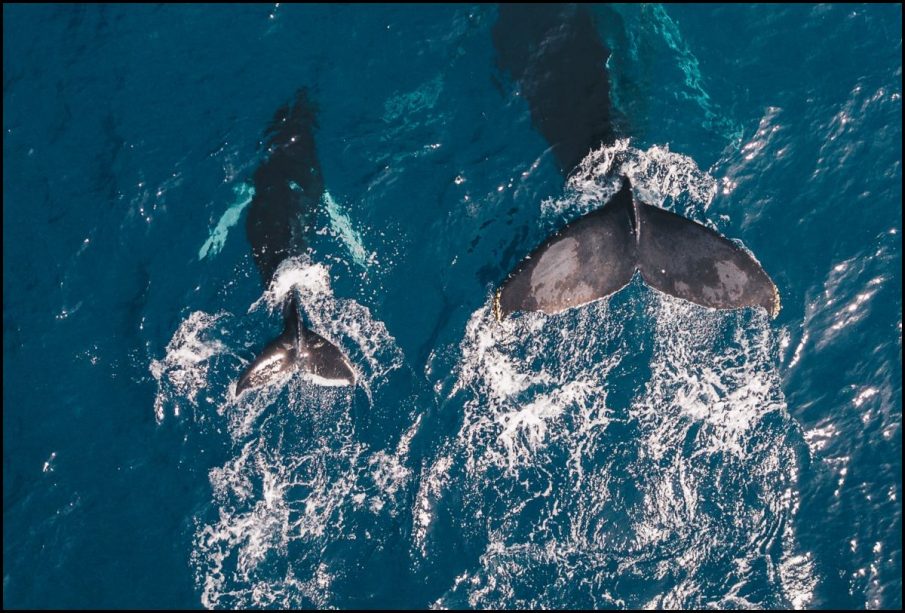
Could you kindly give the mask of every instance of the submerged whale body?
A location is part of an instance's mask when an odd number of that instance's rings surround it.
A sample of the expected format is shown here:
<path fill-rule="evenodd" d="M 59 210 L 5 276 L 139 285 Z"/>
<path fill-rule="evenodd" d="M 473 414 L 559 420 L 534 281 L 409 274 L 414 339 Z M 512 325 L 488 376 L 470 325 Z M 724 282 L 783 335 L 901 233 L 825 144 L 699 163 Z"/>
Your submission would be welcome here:
<path fill-rule="evenodd" d="M 623 176 L 622 188 L 601 208 L 570 222 L 538 247 L 511 272 L 494 297 L 494 312 L 498 320 L 516 311 L 538 311 L 554 313 L 605 297 L 626 286 L 637 271 L 648 285 L 660 291 L 697 304 L 718 309 L 762 307 L 775 318 L 781 306 L 776 286 L 752 255 L 713 230 L 681 216 L 635 200 L 629 180 Z M 598 36 L 592 13 L 586 6 L 501 4 L 493 33 L 499 68 L 513 78 L 529 105 L 533 125 L 546 139 L 562 173 L 567 177 L 592 150 L 614 143 L 617 135 L 606 66 L 610 53 Z"/>
<path fill-rule="evenodd" d="M 312 226 L 324 193 L 324 185 L 315 146 L 316 110 L 305 90 L 300 90 L 292 103 L 278 110 L 266 133 L 267 157 L 253 175 L 255 194 L 249 206 L 246 228 L 255 263 L 266 287 L 270 284 L 281 262 L 288 258 L 303 254 L 306 248 L 305 229 Z M 295 372 L 300 372 L 309 380 L 322 385 L 352 385 L 355 381 L 354 371 L 341 350 L 307 326 L 294 292 L 290 292 L 282 308 L 284 326 L 281 334 L 270 341 L 240 377 L 236 389 L 237 395 L 246 390 L 265 386 Z"/>

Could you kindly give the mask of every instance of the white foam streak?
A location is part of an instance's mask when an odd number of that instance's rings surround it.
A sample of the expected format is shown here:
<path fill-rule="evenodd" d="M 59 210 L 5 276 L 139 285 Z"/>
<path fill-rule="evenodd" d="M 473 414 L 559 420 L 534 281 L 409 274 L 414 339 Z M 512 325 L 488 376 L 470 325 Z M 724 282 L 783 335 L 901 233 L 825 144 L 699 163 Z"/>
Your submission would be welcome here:
<path fill-rule="evenodd" d="M 198 393 L 207 386 L 210 361 L 216 355 L 231 352 L 223 342 L 216 338 L 216 325 L 226 314 L 220 313 L 213 315 L 200 311 L 196 311 L 188 316 L 182 323 L 166 347 L 166 356 L 161 360 L 153 360 L 150 365 L 150 372 L 157 382 L 158 389 L 155 399 L 155 416 L 159 424 L 165 419 L 167 406 L 171 406 L 174 415 L 179 415 L 181 408 L 186 405 L 193 407 L 197 406 Z"/>
<path fill-rule="evenodd" d="M 708 209 L 718 189 L 717 181 L 707 173 L 699 169 L 692 158 L 669 150 L 668 146 L 653 146 L 644 152 L 632 146 L 630 139 L 620 139 L 589 154 L 568 179 L 565 192 L 562 198 L 545 200 L 541 206 L 544 216 L 566 215 L 571 216 L 582 214 L 601 206 L 620 188 L 622 176 L 627 176 L 632 183 L 634 193 L 645 203 L 673 210 L 682 207 L 679 211 L 687 216 L 699 216 Z"/>
<path fill-rule="evenodd" d="M 197 528 L 192 560 L 204 607 L 246 607 L 272 606 L 283 608 L 328 607 L 333 600 L 332 586 L 347 566 L 340 560 L 326 561 L 321 558 L 324 549 L 341 540 L 346 541 L 347 563 L 358 560 L 371 546 L 363 542 L 364 550 L 355 549 L 355 541 L 381 538 L 363 529 L 359 512 L 363 509 L 376 516 L 397 514 L 403 490 L 410 477 L 405 455 L 413 432 L 404 434 L 395 454 L 384 451 L 369 452 L 356 438 L 349 397 L 319 388 L 290 384 L 288 401 L 266 413 L 236 457 L 209 473 L 218 515 Z"/>

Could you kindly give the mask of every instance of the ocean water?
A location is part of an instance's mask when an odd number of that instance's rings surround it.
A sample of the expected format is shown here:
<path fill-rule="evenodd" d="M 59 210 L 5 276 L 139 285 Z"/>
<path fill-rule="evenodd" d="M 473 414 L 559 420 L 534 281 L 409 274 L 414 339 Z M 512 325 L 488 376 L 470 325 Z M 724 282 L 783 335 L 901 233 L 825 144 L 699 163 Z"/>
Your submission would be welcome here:
<path fill-rule="evenodd" d="M 539 607 L 900 608 L 902 604 L 902 6 L 619 6 L 597 10 L 599 30 L 614 51 L 609 63 L 615 103 L 632 128 L 626 138 L 589 156 L 565 186 L 515 87 L 496 68 L 490 32 L 495 6 L 3 6 L 3 607 Z M 707 224 L 750 248 L 778 285 L 783 309 L 774 321 L 760 311 L 714 312 L 657 293 L 636 280 L 612 298 L 554 316 L 518 315 L 499 325 L 491 316 L 491 293 L 514 265 L 552 230 L 605 202 L 613 187 L 603 177 L 618 164 L 646 200 Z M 319 104 L 318 152 L 328 190 L 309 255 L 286 262 L 276 285 L 262 289 L 243 228 L 264 129 L 276 110 L 305 85 Z M 316 388 L 295 377 L 261 394 L 235 399 L 234 381 L 280 325 L 272 309 L 286 291 L 296 291 L 316 329 L 342 347 L 360 375 L 355 390 Z"/>

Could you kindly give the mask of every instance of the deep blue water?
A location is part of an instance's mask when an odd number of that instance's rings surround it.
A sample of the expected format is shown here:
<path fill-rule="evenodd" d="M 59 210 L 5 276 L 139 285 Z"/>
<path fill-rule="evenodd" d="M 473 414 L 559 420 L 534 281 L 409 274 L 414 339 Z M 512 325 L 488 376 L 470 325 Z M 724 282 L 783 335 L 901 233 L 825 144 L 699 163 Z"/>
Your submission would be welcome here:
<path fill-rule="evenodd" d="M 490 34 L 496 8 L 459 6 L 4 6 L 3 47 L 3 602 L 5 607 L 397 606 L 406 607 L 902 607 L 902 18 L 900 6 L 617 6 L 626 26 L 622 36 L 603 20 L 617 104 L 632 125 L 632 139 L 591 155 L 566 189 L 516 89 L 497 71 Z M 637 281 L 612 298 L 555 316 L 523 315 L 499 325 L 489 313 L 491 292 L 515 264 L 556 226 L 602 204 L 611 188 L 599 179 L 614 156 L 647 200 L 706 223 L 750 248 L 779 286 L 783 309 L 775 321 L 756 311 L 715 312 L 660 295 Z M 230 387 L 254 352 L 279 329 L 251 258 L 241 213 L 266 123 L 304 85 L 320 104 L 318 150 L 330 197 L 310 257 L 285 268 L 314 324 L 344 348 L 362 377 L 354 392 L 318 389 L 295 379 L 265 394 L 236 400 Z"/>

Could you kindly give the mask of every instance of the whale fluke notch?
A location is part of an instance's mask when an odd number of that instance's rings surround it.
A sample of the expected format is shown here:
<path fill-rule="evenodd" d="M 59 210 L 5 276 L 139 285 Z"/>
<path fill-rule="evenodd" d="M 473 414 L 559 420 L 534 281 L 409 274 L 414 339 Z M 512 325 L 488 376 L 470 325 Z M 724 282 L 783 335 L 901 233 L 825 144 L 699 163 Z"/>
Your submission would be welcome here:
<path fill-rule="evenodd" d="M 494 299 L 494 313 L 499 320 L 516 311 L 540 311 L 551 314 L 609 296 L 626 285 L 637 270 L 648 285 L 664 293 L 701 305 L 718 309 L 733 309 L 751 306 L 762 307 L 775 318 L 779 310 L 779 295 L 771 279 L 748 252 L 709 228 L 663 209 L 636 201 L 633 197 L 630 181 L 624 177 L 621 189 L 602 207 L 571 222 L 549 238 L 520 263 L 501 286 Z"/>
<path fill-rule="evenodd" d="M 355 384 L 355 376 L 351 366 L 341 350 L 321 336 L 304 326 L 299 317 L 295 299 L 287 300 L 284 315 L 285 324 L 282 333 L 270 342 L 243 373 L 239 379 L 236 388 L 237 396 L 246 390 L 265 387 L 297 371 L 310 381 L 323 386 L 346 386 Z"/>

